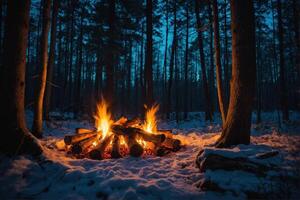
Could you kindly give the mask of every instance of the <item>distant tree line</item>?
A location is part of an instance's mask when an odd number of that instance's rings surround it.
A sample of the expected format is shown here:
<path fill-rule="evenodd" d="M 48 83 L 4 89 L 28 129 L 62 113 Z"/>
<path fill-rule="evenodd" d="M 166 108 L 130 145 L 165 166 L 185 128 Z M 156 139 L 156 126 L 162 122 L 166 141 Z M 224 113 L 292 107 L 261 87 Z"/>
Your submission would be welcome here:
<path fill-rule="evenodd" d="M 227 0 L 186 1 L 172 0 L 98 0 L 94 1 L 82 0 L 35 0 L 25 5 L 30 7 L 28 41 L 26 49 L 25 108 L 34 110 L 33 134 L 38 137 L 42 136 L 42 121 L 51 119 L 50 111 L 73 112 L 75 117 L 91 116 L 95 109 L 95 105 L 103 95 L 111 105 L 115 115 L 141 115 L 144 111 L 144 105 L 150 106 L 156 102 L 160 104 L 162 116 L 168 118 L 172 117 L 178 121 L 186 119 L 190 111 L 205 111 L 205 120 L 213 120 L 215 112 L 220 112 L 223 123 L 225 124 L 231 93 L 236 91 L 229 88 L 234 64 L 232 56 L 232 19 L 234 6 Z M 295 0 L 288 1 L 276 0 L 254 0 L 253 5 L 255 32 L 255 53 L 256 77 L 254 106 L 258 124 L 261 120 L 261 112 L 279 110 L 280 120 L 289 120 L 289 110 L 299 110 L 300 94 L 300 67 L 299 2 Z M 8 0 L 0 0 L 0 72 L 5 72 L 5 27 L 5 22 L 8 15 Z"/>

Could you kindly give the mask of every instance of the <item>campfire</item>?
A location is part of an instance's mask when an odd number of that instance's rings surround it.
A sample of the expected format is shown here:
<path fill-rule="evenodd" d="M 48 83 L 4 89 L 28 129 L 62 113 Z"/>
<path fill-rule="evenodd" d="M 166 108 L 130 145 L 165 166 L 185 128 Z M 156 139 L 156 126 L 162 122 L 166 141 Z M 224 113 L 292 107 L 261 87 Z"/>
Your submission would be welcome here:
<path fill-rule="evenodd" d="M 146 110 L 145 121 L 138 118 L 129 119 L 122 117 L 116 121 L 113 121 L 106 102 L 103 99 L 97 106 L 97 111 L 95 117 L 95 129 L 77 128 L 74 135 L 66 135 L 64 138 L 64 142 L 69 153 L 77 157 L 86 157 L 99 160 L 109 158 L 120 158 L 129 155 L 136 157 L 139 157 L 143 155 L 152 155 L 163 156 L 173 151 L 173 152 L 178 151 L 181 147 L 181 141 L 174 138 L 171 130 L 157 130 L 157 123 L 156 114 L 159 108 L 157 104 Z"/>

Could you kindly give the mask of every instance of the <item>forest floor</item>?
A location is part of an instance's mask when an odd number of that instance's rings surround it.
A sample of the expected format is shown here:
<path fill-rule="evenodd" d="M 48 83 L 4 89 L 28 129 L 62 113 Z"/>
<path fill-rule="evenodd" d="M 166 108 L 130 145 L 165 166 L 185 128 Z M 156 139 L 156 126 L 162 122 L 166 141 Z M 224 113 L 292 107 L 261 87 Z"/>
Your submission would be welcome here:
<path fill-rule="evenodd" d="M 291 121 L 279 127 L 276 113 L 262 113 L 263 124 L 252 124 L 251 145 L 241 145 L 229 150 L 236 153 L 256 154 L 268 150 L 279 150 L 279 155 L 274 158 L 270 158 L 271 162 L 282 167 L 280 179 L 270 179 L 258 177 L 253 174 L 237 170 L 230 173 L 224 170 L 208 171 L 201 174 L 195 163 L 195 159 L 200 149 L 214 142 L 220 134 L 220 124 L 218 119 L 213 122 L 203 122 L 203 113 L 192 113 L 187 120 L 178 124 L 174 121 L 160 122 L 159 129 L 172 129 L 176 136 L 184 142 L 185 146 L 178 152 L 169 154 L 163 157 L 148 156 L 141 158 L 126 157 L 119 159 L 110 159 L 99 161 L 87 159 L 76 159 L 69 156 L 63 151 L 56 150 L 55 143 L 63 138 L 65 134 L 72 133 L 76 127 L 94 127 L 87 121 L 76 121 L 69 119 L 57 120 L 45 125 L 45 137 L 41 143 L 47 147 L 43 156 L 37 160 L 27 156 L 8 157 L 0 154 L 0 199 L 7 199 L 126 199 L 130 200 L 139 199 L 243 199 L 250 198 L 249 194 L 266 192 L 269 196 L 263 198 L 284 199 L 297 199 L 300 195 L 298 187 L 300 178 L 299 166 L 300 158 L 300 113 L 292 112 Z M 223 191 L 204 191 L 199 188 L 199 184 L 207 178 L 219 183 L 223 187 Z M 32 114 L 27 112 L 28 124 L 31 124 Z"/>

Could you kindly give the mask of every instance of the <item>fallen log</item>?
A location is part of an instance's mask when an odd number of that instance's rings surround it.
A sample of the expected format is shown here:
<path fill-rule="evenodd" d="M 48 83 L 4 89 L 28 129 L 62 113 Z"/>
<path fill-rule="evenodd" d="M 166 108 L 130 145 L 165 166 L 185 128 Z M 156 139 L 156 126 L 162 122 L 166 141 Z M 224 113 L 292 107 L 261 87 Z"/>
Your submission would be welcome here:
<path fill-rule="evenodd" d="M 94 149 L 89 152 L 89 156 L 91 159 L 95 159 L 99 160 L 103 159 L 103 155 L 105 151 L 105 150 L 110 143 L 114 135 L 112 133 L 111 135 L 106 137 L 97 144 L 94 148 Z"/>
<path fill-rule="evenodd" d="M 78 142 L 83 140 L 87 138 L 93 137 L 93 136 L 97 135 L 97 133 L 95 130 L 94 132 L 82 133 L 83 134 L 71 135 L 67 135 L 64 137 L 64 141 L 66 145 L 70 145 Z"/>
<path fill-rule="evenodd" d="M 163 143 L 162 142 L 162 146 L 164 146 L 170 149 L 175 152 L 176 151 L 180 150 L 181 146 L 181 142 L 180 140 L 167 137 L 166 137 Z"/>
<path fill-rule="evenodd" d="M 84 140 L 72 145 L 71 150 L 73 154 L 79 154 L 85 151 L 89 147 L 98 139 L 97 135 L 95 135 L 93 136 L 88 138 Z"/>
<path fill-rule="evenodd" d="M 197 161 L 198 159 L 197 163 L 200 170 L 200 172 L 204 172 L 209 169 L 212 170 L 218 170 L 218 169 L 230 171 L 235 170 L 240 170 L 245 171 L 256 174 L 256 175 L 261 176 L 265 176 L 268 171 L 270 170 L 274 170 L 274 168 L 266 165 L 251 161 L 251 160 L 245 157 L 238 157 L 230 158 L 232 157 L 227 157 L 217 154 L 209 154 L 200 160 L 198 156 Z"/>
<path fill-rule="evenodd" d="M 112 141 L 112 146 L 111 157 L 114 158 L 120 158 L 122 157 L 119 151 L 120 146 L 119 143 L 120 145 L 120 140 L 119 138 L 120 136 L 116 134 L 115 133 Z"/>
<path fill-rule="evenodd" d="M 272 157 L 273 157 L 279 154 L 279 152 L 277 151 L 270 151 L 268 152 L 260 153 L 255 156 L 255 158 L 260 159 L 266 159 Z"/>

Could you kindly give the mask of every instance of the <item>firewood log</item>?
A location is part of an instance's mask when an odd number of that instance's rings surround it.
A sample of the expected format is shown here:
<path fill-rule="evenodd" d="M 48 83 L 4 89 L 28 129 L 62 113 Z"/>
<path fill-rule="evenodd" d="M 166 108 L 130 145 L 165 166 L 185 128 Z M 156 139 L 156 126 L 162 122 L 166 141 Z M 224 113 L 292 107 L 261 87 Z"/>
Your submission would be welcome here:
<path fill-rule="evenodd" d="M 164 146 L 170 149 L 172 149 L 172 151 L 178 151 L 181 147 L 181 142 L 180 140 L 166 137 L 163 143 L 162 142 L 162 146 Z"/>
<path fill-rule="evenodd" d="M 129 127 L 131 127 L 140 126 L 141 124 L 142 123 L 140 118 L 135 118 L 128 120 L 125 124 L 124 122 L 124 126 Z"/>
<path fill-rule="evenodd" d="M 93 131 L 95 132 L 84 133 L 76 135 L 67 135 L 64 137 L 64 141 L 66 145 L 68 145 L 76 143 L 90 137 L 92 137 L 98 134 L 96 133 L 98 132 Z"/>
<path fill-rule="evenodd" d="M 128 120 L 126 117 L 123 116 L 121 117 L 116 121 L 115 120 L 114 124 L 122 125 L 125 124 Z"/>
<path fill-rule="evenodd" d="M 75 133 L 78 134 L 89 133 L 97 131 L 94 129 L 91 129 L 81 128 L 79 127 L 75 129 Z"/>
<path fill-rule="evenodd" d="M 94 136 L 88 138 L 77 143 L 72 145 L 71 149 L 72 153 L 77 154 L 79 154 L 83 152 L 96 141 L 98 137 L 96 136 L 98 135 L 94 135 Z"/>
<path fill-rule="evenodd" d="M 157 146 L 154 150 L 154 154 L 157 156 L 164 156 L 172 151 L 171 150 L 171 149 L 168 148 L 164 146 Z"/>
<path fill-rule="evenodd" d="M 149 133 L 139 128 L 133 127 L 126 127 L 118 125 L 113 125 L 112 127 L 112 131 L 117 134 L 123 135 L 131 137 L 135 137 L 137 135 L 141 136 L 143 139 L 149 142 L 156 144 L 162 143 L 165 139 L 166 138 L 164 134 L 160 134 L 158 135 Z"/>
<path fill-rule="evenodd" d="M 136 140 L 135 136 L 131 135 L 130 135 L 126 137 L 125 138 L 125 139 L 129 149 L 129 154 L 134 157 L 140 157 L 143 153 L 144 149 L 143 148 Z"/>
<path fill-rule="evenodd" d="M 99 143 L 93 150 L 89 152 L 89 156 L 91 159 L 95 159 L 99 160 L 103 159 L 103 156 L 106 148 L 110 143 L 113 138 L 114 134 L 110 134 L 112 135 L 106 137 L 101 141 Z"/>
<path fill-rule="evenodd" d="M 111 126 L 111 131 L 116 134 L 121 135 L 130 135 L 134 133 L 130 132 L 130 129 L 127 128 L 124 126 L 115 124 Z"/>
<path fill-rule="evenodd" d="M 166 138 L 164 134 L 159 134 L 159 135 L 148 133 L 140 129 L 135 129 L 137 134 L 140 136 L 146 141 L 154 143 L 155 145 L 159 145 L 159 144 L 163 143 Z"/>
<path fill-rule="evenodd" d="M 162 134 L 163 134 L 167 137 L 169 138 L 173 138 L 172 130 L 157 130 L 157 133 Z"/>
<path fill-rule="evenodd" d="M 116 134 L 115 133 L 113 139 L 112 143 L 112 147 L 111 156 L 113 158 L 120 158 L 122 157 L 119 151 L 119 141 L 120 143 L 119 139 L 120 140 L 119 138 L 120 136 Z"/>

